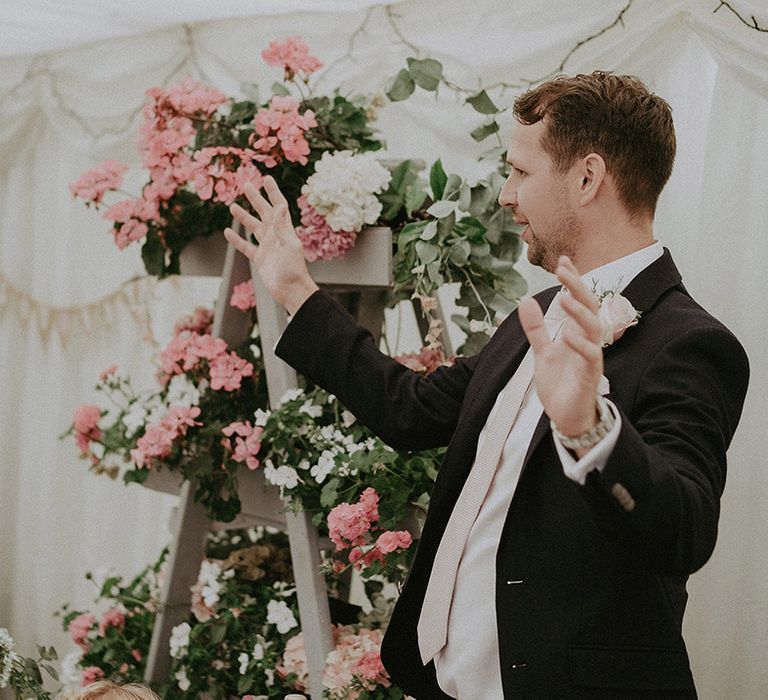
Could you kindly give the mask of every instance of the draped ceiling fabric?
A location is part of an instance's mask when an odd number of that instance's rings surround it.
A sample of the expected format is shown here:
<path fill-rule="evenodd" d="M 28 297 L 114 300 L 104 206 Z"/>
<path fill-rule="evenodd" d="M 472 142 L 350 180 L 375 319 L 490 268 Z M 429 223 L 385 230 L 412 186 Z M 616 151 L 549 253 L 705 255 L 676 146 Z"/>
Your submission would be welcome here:
<path fill-rule="evenodd" d="M 768 264 L 768 34 L 746 25 L 719 0 L 583 0 L 579 3 L 485 0 L 468 3 L 427 0 L 374 5 L 363 0 L 255 1 L 152 3 L 147 0 L 75 0 L 62 4 L 39 1 L 2 4 L 0 14 L 0 276 L 41 304 L 60 306 L 86 304 L 107 295 L 142 269 L 137 247 L 119 253 L 106 233 L 106 222 L 71 199 L 66 186 L 83 170 L 108 157 L 137 164 L 134 146 L 144 89 L 192 75 L 236 96 L 243 83 L 259 83 L 265 95 L 277 74 L 261 62 L 260 52 L 270 40 L 298 33 L 328 65 L 317 81 L 317 92 L 339 86 L 344 92 L 380 91 L 411 54 L 440 59 L 453 82 L 470 87 L 504 82 L 515 86 L 491 91 L 498 104 L 508 104 L 527 83 L 555 72 L 566 56 L 565 73 L 605 69 L 637 74 L 673 105 L 679 144 L 677 163 L 656 215 L 656 235 L 672 250 L 691 293 L 738 334 L 748 351 L 753 373 L 744 416 L 731 451 L 719 540 L 713 559 L 691 579 L 685 633 L 701 698 L 768 698 L 765 652 L 768 642 L 768 519 L 764 397 L 768 394 L 766 272 Z M 90 475 L 71 442 L 58 442 L 76 404 L 92 399 L 97 372 L 116 361 L 144 387 L 151 386 L 150 350 L 136 321 L 143 309 L 116 308 L 86 329 L 74 329 L 65 346 L 55 336 L 45 345 L 36 330 L 8 309 L 10 298 L 0 298 L 0 343 L 2 450 L 0 454 L 0 626 L 8 626 L 23 651 L 31 653 L 36 642 L 70 648 L 52 613 L 65 601 L 82 607 L 94 598 L 82 573 L 107 565 L 128 576 L 147 564 L 167 541 L 173 498 Z M 483 119 L 444 89 L 438 99 L 423 93 L 383 109 L 379 123 L 392 157 L 442 158 L 447 169 L 480 176 L 487 168 L 475 161 L 482 150 L 467 134 Z M 176 315 L 215 298 L 216 280 L 159 282 L 145 302 L 158 342 L 163 342 Z M 768 28 L 768 11 L 762 0 L 729 3 L 748 22 Z M 550 283 L 548 276 L 519 263 L 533 291 Z M 125 186 L 138 189 L 141 175 Z"/>

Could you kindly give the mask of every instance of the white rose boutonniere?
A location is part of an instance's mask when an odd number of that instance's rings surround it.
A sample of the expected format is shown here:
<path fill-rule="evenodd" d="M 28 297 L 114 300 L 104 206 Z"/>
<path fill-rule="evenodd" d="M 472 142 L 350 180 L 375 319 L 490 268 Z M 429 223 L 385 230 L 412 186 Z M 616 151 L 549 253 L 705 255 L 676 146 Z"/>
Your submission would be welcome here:
<path fill-rule="evenodd" d="M 620 338 L 628 328 L 637 324 L 641 315 L 625 297 L 613 291 L 609 291 L 599 294 L 599 304 L 598 317 L 601 323 L 602 330 L 601 343 L 602 347 L 607 347 Z"/>

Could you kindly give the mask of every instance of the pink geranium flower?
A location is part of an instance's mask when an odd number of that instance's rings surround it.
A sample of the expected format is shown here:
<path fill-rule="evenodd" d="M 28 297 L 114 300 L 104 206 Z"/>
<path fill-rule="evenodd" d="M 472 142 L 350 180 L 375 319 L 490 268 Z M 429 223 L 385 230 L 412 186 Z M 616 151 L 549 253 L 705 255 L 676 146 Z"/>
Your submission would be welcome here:
<path fill-rule="evenodd" d="M 306 165 L 310 149 L 303 133 L 317 125 L 313 110 L 305 110 L 304 114 L 299 113 L 300 102 L 294 97 L 277 95 L 272 98 L 268 107 L 260 109 L 254 117 L 254 132 L 250 137 L 251 146 L 259 153 L 253 159 L 263 162 L 267 168 L 275 167 L 283 158 Z"/>
<path fill-rule="evenodd" d="M 94 666 L 89 666 L 83 669 L 81 684 L 82 686 L 86 686 L 100 679 L 105 677 L 105 673 L 100 667 Z"/>
<path fill-rule="evenodd" d="M 398 549 L 407 549 L 412 543 L 412 535 L 407 531 L 385 531 L 376 539 L 375 547 L 384 554 L 387 554 L 395 551 Z"/>
<path fill-rule="evenodd" d="M 80 647 L 83 651 L 87 651 L 90 645 L 86 641 L 87 636 L 93 627 L 96 621 L 95 615 L 89 613 L 84 613 L 72 619 L 68 626 L 68 631 L 73 642 Z"/>
<path fill-rule="evenodd" d="M 263 432 L 263 427 L 253 427 L 250 422 L 241 422 L 237 421 L 230 424 L 222 429 L 223 434 L 230 438 L 235 434 L 235 444 L 233 448 L 231 438 L 227 445 L 233 452 L 232 459 L 239 463 L 245 462 L 249 469 L 253 470 L 259 467 L 260 462 L 257 457 L 261 447 L 261 436 Z"/>
<path fill-rule="evenodd" d="M 271 41 L 267 48 L 263 50 L 261 56 L 268 65 L 283 68 L 285 72 L 285 80 L 291 80 L 297 73 L 302 73 L 305 82 L 309 75 L 321 68 L 323 64 L 317 57 L 309 55 L 309 46 L 298 36 L 292 36 L 282 41 Z"/>
<path fill-rule="evenodd" d="M 215 390 L 235 391 L 240 389 L 243 378 L 254 375 L 254 366 L 246 360 L 238 356 L 234 351 L 228 354 L 223 354 L 216 357 L 210 362 L 210 376 L 211 388 Z"/>
<path fill-rule="evenodd" d="M 178 336 L 184 331 L 189 331 L 201 335 L 211 332 L 213 321 L 213 312 L 205 307 L 197 306 L 192 314 L 181 316 L 176 322 L 174 326 L 174 335 Z"/>
<path fill-rule="evenodd" d="M 379 519 L 378 508 L 378 495 L 374 489 L 369 487 L 365 490 L 356 504 L 342 503 L 338 505 L 330 512 L 327 520 L 330 538 L 336 546 L 337 551 L 345 549 L 353 545 L 359 545 L 364 543 L 364 537 L 369 531 L 373 522 Z"/>
<path fill-rule="evenodd" d="M 76 443 L 82 455 L 85 456 L 91 455 L 90 442 L 100 440 L 102 433 L 98 425 L 101 415 L 101 410 L 99 406 L 89 404 L 85 404 L 76 408 L 74 416 L 74 430 Z"/>
<path fill-rule="evenodd" d="M 125 626 L 125 611 L 117 607 L 113 607 L 104 612 L 99 623 L 99 636 L 104 637 L 106 633 L 107 628 L 111 627 L 122 628 Z"/>
<path fill-rule="evenodd" d="M 69 185 L 70 192 L 76 197 L 86 200 L 87 204 L 93 203 L 97 205 L 101 202 L 106 192 L 119 189 L 122 184 L 123 178 L 128 166 L 113 160 L 109 160 L 102 163 L 93 168 L 83 172 L 75 182 Z"/>
<path fill-rule="evenodd" d="M 441 367 L 448 366 L 452 366 L 455 362 L 455 357 L 447 358 L 441 348 L 437 347 L 424 347 L 416 353 L 407 353 L 396 356 L 396 360 L 410 369 L 421 374 L 426 375 Z"/>
<path fill-rule="evenodd" d="M 234 286 L 230 300 L 230 305 L 244 312 L 256 307 L 256 300 L 253 288 L 252 280 L 248 280 Z"/>

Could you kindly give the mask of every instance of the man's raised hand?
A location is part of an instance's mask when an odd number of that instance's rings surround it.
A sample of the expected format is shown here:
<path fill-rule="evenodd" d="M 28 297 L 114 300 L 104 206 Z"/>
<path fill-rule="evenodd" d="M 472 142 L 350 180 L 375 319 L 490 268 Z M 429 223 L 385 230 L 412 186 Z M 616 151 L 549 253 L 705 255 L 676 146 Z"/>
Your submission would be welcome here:
<path fill-rule="evenodd" d="M 259 245 L 254 245 L 229 228 L 225 229 L 224 234 L 228 242 L 247 257 L 253 261 L 264 285 L 271 296 L 291 314 L 295 313 L 308 297 L 318 289 L 308 272 L 302 246 L 294 231 L 287 202 L 273 178 L 267 175 L 262 182 L 268 199 L 251 183 L 246 184 L 243 192 L 258 216 L 253 216 L 237 204 L 232 204 L 229 209 L 233 216 L 247 231 L 255 236 Z"/>
<path fill-rule="evenodd" d="M 568 256 L 561 256 L 555 273 L 559 281 L 566 286 L 570 293 L 562 296 L 561 303 L 567 315 L 560 337 L 553 341 L 545 329 L 542 311 L 532 298 L 522 300 L 519 307 L 519 318 L 533 350 L 535 362 L 535 387 L 546 413 L 562 433 L 569 436 L 577 436 L 591 429 L 597 422 L 596 400 L 599 382 L 603 371 L 603 354 L 601 344 L 601 328 L 597 313 L 599 304 L 597 299 L 581 280 L 578 272 Z"/>

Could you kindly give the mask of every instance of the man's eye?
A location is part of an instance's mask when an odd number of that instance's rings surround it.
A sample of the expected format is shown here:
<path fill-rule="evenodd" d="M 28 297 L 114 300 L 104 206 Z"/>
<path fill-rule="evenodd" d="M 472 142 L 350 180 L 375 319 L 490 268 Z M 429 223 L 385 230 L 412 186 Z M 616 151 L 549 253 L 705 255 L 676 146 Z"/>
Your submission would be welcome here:
<path fill-rule="evenodd" d="M 518 168 L 513 166 L 512 168 L 516 175 L 520 176 L 521 177 L 525 175 L 525 172 Z"/>

